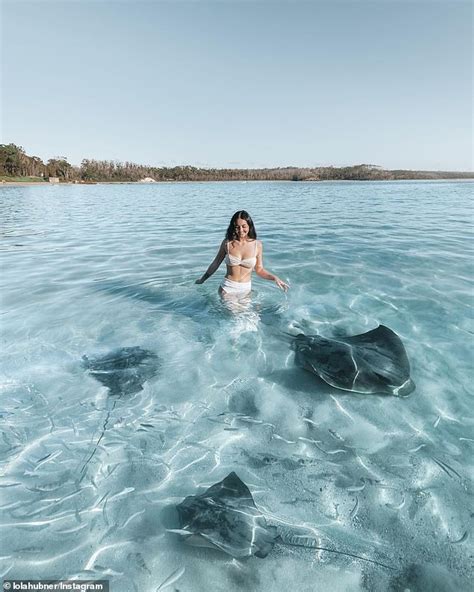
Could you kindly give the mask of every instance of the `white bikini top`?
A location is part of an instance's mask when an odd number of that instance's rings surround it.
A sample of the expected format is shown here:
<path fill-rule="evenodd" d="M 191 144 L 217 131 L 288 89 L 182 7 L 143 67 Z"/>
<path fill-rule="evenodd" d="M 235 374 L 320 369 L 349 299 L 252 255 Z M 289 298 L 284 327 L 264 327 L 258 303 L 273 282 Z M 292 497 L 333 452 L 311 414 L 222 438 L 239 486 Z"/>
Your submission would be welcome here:
<path fill-rule="evenodd" d="M 251 269 L 255 267 L 257 259 L 256 257 L 257 249 L 257 242 L 255 239 L 255 256 L 249 258 L 243 259 L 237 256 L 231 255 L 229 252 L 229 242 L 226 243 L 226 247 L 227 253 L 225 257 L 225 263 L 230 266 L 240 266 Z"/>

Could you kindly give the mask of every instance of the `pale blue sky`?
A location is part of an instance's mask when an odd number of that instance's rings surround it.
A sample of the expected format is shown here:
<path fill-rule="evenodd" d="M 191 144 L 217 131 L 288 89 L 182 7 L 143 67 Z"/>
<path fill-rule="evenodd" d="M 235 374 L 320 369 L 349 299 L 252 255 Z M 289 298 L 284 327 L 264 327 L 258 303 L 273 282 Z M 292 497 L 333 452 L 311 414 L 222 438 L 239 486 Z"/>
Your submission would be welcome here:
<path fill-rule="evenodd" d="M 321 1 L 145 1 L 78 0 L 48 1 L 2 0 L 2 82 L 1 143 L 12 142 L 45 159 L 63 154 L 75 165 L 83 158 L 114 159 L 152 165 L 192 164 L 198 166 L 234 167 L 342 165 L 371 162 L 388 168 L 472 170 L 472 4 L 460 0 L 432 1 L 377 0 Z"/>

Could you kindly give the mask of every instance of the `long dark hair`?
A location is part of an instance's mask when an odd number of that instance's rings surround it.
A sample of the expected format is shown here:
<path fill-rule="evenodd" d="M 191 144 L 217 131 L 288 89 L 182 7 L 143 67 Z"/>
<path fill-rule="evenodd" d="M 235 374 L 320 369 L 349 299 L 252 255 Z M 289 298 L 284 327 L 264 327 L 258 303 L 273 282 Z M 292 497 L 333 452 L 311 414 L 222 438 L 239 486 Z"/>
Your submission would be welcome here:
<path fill-rule="evenodd" d="M 257 239 L 257 235 L 254 224 L 251 217 L 247 211 L 242 210 L 235 212 L 231 219 L 228 227 L 226 233 L 226 240 L 231 241 L 237 239 L 235 227 L 237 219 L 241 219 L 246 221 L 249 227 L 248 237 L 252 239 Z"/>

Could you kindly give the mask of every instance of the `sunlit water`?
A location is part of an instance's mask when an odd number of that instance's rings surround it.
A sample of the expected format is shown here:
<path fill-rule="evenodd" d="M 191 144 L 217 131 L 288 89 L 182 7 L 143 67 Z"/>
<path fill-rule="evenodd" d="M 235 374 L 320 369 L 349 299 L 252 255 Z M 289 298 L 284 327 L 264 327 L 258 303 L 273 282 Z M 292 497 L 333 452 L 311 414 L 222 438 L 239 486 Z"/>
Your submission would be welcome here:
<path fill-rule="evenodd" d="M 175 569 L 186 568 L 179 580 L 165 589 L 185 591 L 380 590 L 468 590 L 472 552 L 472 449 L 474 444 L 472 402 L 472 182 L 394 182 L 388 183 L 242 183 L 72 186 L 0 188 L 0 211 L 4 223 L 1 248 L 3 285 L 1 406 L 3 477 L 1 484 L 1 575 L 10 578 L 110 578 L 112 592 L 153 592 Z M 235 470 L 270 523 L 290 527 L 303 526 L 324 546 L 374 559 L 391 566 L 390 570 L 358 559 L 317 550 L 277 544 L 267 558 L 238 562 L 217 551 L 189 547 L 165 530 L 160 518 L 162 509 L 221 480 Z M 375 328 L 381 322 L 397 332 L 405 344 L 417 389 L 407 398 L 351 394 L 331 388 L 296 366 L 287 333 L 356 334 Z M 223 307 L 216 293 L 224 268 L 200 287 L 193 283 L 212 261 L 233 211 L 249 209 L 264 245 L 264 266 L 292 284 L 287 296 L 271 283 L 254 277 L 251 304 L 233 312 Z M 136 345 L 158 354 L 161 367 L 140 392 L 110 400 L 109 390 L 85 371 L 80 358 Z M 109 412 L 106 430 L 91 458 Z"/>

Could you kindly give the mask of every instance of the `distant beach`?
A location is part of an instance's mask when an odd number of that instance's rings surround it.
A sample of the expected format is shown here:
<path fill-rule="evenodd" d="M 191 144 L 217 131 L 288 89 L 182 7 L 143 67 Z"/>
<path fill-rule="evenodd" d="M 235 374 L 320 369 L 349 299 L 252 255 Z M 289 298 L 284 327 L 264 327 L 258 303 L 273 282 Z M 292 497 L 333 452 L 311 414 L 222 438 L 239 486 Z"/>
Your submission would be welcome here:
<path fill-rule="evenodd" d="M 290 181 L 294 182 L 349 181 L 386 181 L 397 180 L 474 179 L 474 171 L 462 171 L 390 170 L 375 164 L 358 164 L 340 167 L 330 166 L 320 166 L 308 167 L 288 166 L 268 168 L 226 168 L 198 167 L 190 165 L 182 165 L 170 167 L 161 167 L 109 160 L 82 159 L 79 166 L 70 164 L 66 157 L 53 158 L 44 163 L 40 157 L 28 155 L 23 147 L 12 143 L 0 145 L 0 182 L 21 184 L 65 183 L 84 184 L 107 183 L 121 184 L 126 183 L 195 182 L 228 181 Z"/>

